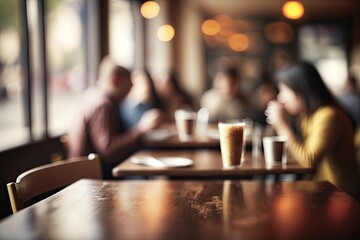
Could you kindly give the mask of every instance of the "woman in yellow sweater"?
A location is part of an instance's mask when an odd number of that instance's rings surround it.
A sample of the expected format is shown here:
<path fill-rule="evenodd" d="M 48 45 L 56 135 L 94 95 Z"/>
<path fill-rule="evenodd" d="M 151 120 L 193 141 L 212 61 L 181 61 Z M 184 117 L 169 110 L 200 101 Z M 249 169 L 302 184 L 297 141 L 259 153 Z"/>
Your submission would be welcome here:
<path fill-rule="evenodd" d="M 278 78 L 279 93 L 277 97 L 277 101 L 271 101 L 268 105 L 265 115 L 267 115 L 267 122 L 273 126 L 278 135 L 283 135 L 288 137 L 288 148 L 289 152 L 293 158 L 303 165 L 312 166 L 316 168 L 315 180 L 327 180 L 348 193 L 360 201 L 360 175 L 355 156 L 354 141 L 354 134 L 352 126 L 348 116 L 336 101 L 322 80 L 319 74 L 313 66 L 307 63 L 302 62 L 293 65 L 279 73 Z M 299 125 L 300 137 L 296 134 L 290 126 L 289 121 L 290 117 L 294 117 Z"/>

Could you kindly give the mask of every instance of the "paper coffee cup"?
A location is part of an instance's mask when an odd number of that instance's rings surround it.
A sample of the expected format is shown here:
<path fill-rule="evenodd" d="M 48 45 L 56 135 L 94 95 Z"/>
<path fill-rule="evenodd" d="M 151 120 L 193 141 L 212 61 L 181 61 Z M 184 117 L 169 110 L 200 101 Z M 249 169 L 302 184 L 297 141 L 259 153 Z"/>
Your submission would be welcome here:
<path fill-rule="evenodd" d="M 264 157 L 267 165 L 277 165 L 286 164 L 287 158 L 287 137 L 283 136 L 268 136 L 263 138 Z"/>

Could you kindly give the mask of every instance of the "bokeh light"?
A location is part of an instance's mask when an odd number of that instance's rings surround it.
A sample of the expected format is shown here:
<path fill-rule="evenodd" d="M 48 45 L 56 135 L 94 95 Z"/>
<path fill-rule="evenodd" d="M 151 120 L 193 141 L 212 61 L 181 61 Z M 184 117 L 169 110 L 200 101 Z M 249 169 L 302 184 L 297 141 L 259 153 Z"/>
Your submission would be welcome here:
<path fill-rule="evenodd" d="M 294 33 L 290 25 L 287 23 L 279 21 L 275 21 L 266 25 L 265 31 L 265 35 L 267 39 L 271 42 L 276 43 L 285 43 L 290 42 L 293 38 Z"/>
<path fill-rule="evenodd" d="M 175 32 L 174 28 L 170 25 L 164 25 L 158 28 L 157 35 L 158 39 L 164 42 L 167 42 L 172 40 L 175 34 Z"/>
<path fill-rule="evenodd" d="M 284 4 L 282 8 L 282 12 L 286 18 L 293 19 L 293 20 L 300 19 L 304 14 L 304 7 L 299 1 L 295 1 L 291 0 L 293 1 L 288 1 Z"/>
<path fill-rule="evenodd" d="M 204 21 L 201 27 L 202 31 L 205 35 L 209 35 L 212 36 L 218 34 L 220 30 L 220 25 L 218 21 L 211 19 L 207 19 L 209 20 Z"/>
<path fill-rule="evenodd" d="M 215 35 L 217 41 L 222 42 L 227 42 L 230 36 L 234 34 L 235 34 L 234 27 L 234 23 L 233 19 L 229 16 L 221 14 L 222 15 L 217 15 L 215 18 L 215 20 L 219 22 L 220 26 L 220 30 L 218 34 Z"/>
<path fill-rule="evenodd" d="M 248 36 L 244 34 L 241 34 L 237 33 L 239 34 L 234 34 L 229 37 L 228 40 L 228 44 L 231 49 L 235 51 L 241 52 L 246 50 L 247 49 L 248 49 L 250 42 Z"/>
<path fill-rule="evenodd" d="M 160 11 L 160 7 L 159 4 L 154 1 L 148 1 L 144 3 L 143 3 L 141 7 L 141 13 L 144 18 L 148 18 L 149 19 L 154 18 L 158 15 Z"/>

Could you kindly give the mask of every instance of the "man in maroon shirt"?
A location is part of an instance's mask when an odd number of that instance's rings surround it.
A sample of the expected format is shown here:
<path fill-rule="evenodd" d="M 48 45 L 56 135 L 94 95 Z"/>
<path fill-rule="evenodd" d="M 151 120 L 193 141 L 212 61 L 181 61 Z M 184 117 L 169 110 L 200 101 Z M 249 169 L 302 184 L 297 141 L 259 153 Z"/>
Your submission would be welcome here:
<path fill-rule="evenodd" d="M 69 157 L 80 156 L 85 156 L 91 153 L 95 153 L 99 154 L 102 160 L 103 170 L 105 178 L 111 178 L 111 169 L 139 147 L 141 143 L 141 137 L 147 131 L 158 126 L 161 122 L 161 113 L 157 110 L 151 110 L 145 113 L 137 125 L 133 128 L 123 133 L 119 133 L 118 106 L 130 90 L 132 86 L 130 78 L 130 72 L 126 69 L 116 64 L 111 58 L 107 56 L 101 61 L 98 80 L 95 86 L 88 89 L 84 94 L 69 131 Z"/>

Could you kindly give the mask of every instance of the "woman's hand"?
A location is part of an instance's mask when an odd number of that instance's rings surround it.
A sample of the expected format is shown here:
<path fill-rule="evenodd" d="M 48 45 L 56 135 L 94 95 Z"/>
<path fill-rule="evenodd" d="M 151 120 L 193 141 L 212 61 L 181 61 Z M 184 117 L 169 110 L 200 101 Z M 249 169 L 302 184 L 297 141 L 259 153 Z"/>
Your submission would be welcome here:
<path fill-rule="evenodd" d="M 278 130 L 288 125 L 287 121 L 288 119 L 288 115 L 285 110 L 282 104 L 277 101 L 270 101 L 268 104 L 266 111 L 265 109 L 265 114 L 267 117 L 266 119 L 267 123 L 272 125 L 275 129 L 276 130 Z"/>

